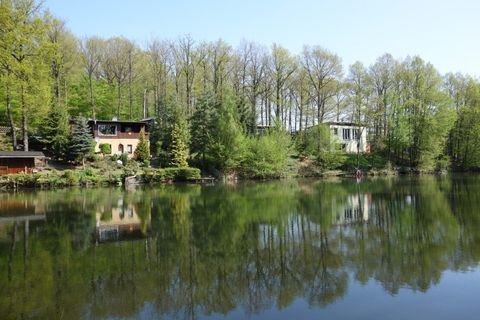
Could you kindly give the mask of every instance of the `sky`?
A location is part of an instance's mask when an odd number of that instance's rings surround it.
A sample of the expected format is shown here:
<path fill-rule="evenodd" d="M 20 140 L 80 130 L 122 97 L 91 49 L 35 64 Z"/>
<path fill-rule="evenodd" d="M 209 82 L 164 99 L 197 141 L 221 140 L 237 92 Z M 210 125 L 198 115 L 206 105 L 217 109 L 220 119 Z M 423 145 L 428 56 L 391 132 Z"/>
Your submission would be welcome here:
<path fill-rule="evenodd" d="M 68 27 L 76 36 L 83 37 L 95 35 L 103 37 L 124 36 L 144 47 L 150 39 L 175 39 L 189 34 L 195 41 L 214 41 L 221 38 L 234 47 L 244 40 L 253 41 L 269 46 L 274 43 L 280 44 L 294 54 L 300 54 L 304 45 L 319 45 L 338 54 L 342 58 L 345 68 L 359 60 L 368 66 L 384 53 L 391 53 L 395 58 L 402 59 L 408 56 L 418 55 L 435 66 L 441 73 L 456 72 L 480 76 L 480 43 L 479 39 L 480 25 L 480 1 L 475 0 L 286 0 L 93 0 L 44 0 L 44 6 L 56 16 L 66 21 Z"/>

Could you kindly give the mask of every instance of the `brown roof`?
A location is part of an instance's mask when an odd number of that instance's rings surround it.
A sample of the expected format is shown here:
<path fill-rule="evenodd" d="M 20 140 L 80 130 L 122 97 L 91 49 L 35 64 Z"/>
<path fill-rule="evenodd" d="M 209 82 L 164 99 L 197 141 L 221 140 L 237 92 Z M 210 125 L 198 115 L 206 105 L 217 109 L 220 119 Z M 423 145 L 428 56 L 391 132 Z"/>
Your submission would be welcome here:
<path fill-rule="evenodd" d="M 147 124 L 153 120 L 147 119 L 146 119 L 139 121 L 130 121 L 112 120 L 91 120 L 92 119 L 88 120 L 88 122 L 89 124 L 94 123 L 109 123 L 128 124 Z"/>
<path fill-rule="evenodd" d="M 45 157 L 43 153 L 44 152 L 28 151 L 30 152 L 20 151 L 0 151 L 0 158 L 30 158 Z"/>

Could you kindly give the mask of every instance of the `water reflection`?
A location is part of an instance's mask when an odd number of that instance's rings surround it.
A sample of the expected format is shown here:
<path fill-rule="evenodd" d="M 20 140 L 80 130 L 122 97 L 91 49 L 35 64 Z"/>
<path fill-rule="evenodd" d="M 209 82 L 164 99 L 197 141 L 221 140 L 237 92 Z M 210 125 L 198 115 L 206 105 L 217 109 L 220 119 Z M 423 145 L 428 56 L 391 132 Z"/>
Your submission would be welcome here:
<path fill-rule="evenodd" d="M 133 203 L 126 203 L 124 197 L 118 197 L 118 199 L 114 205 L 106 206 L 100 206 L 96 213 L 96 224 L 95 239 L 97 244 L 102 242 L 111 241 L 117 241 L 139 239 L 145 238 L 147 236 L 148 228 L 150 221 L 150 214 L 140 216 L 137 210 L 137 206 Z"/>
<path fill-rule="evenodd" d="M 381 284 L 387 294 L 396 295 L 401 288 L 424 292 L 441 282 L 445 270 L 459 271 L 477 268 L 480 257 L 480 216 L 477 212 L 480 183 L 478 178 L 428 178 L 381 180 L 357 184 L 349 181 L 333 182 L 298 181 L 246 184 L 234 186 L 164 186 L 146 190 L 86 189 L 0 195 L 0 313 L 3 319 L 28 318 L 69 318 L 140 317 L 203 318 L 220 313 L 228 318 L 240 309 L 247 315 L 261 314 L 266 311 L 287 308 L 300 299 L 320 311 L 350 294 L 349 289 L 373 281 Z"/>

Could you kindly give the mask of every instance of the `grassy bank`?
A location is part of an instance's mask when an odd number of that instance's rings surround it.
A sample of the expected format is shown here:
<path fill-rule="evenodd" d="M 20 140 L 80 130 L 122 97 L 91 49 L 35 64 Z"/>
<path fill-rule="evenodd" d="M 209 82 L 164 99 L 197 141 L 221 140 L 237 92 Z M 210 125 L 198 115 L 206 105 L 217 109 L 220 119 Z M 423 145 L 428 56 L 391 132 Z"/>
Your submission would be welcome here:
<path fill-rule="evenodd" d="M 195 168 L 160 168 L 156 169 L 148 168 L 133 168 L 129 167 L 117 169 L 107 170 L 91 167 L 85 169 L 47 170 L 40 173 L 26 174 L 25 173 L 0 176 L 0 189 L 12 190 L 22 188 L 39 188 L 43 189 L 82 186 L 88 187 L 93 186 L 123 186 L 127 177 L 135 177 L 136 183 L 148 183 L 146 184 L 197 181 L 200 177 L 200 170 Z"/>
<path fill-rule="evenodd" d="M 201 178 L 201 169 L 188 167 L 178 168 L 154 168 L 142 166 L 134 161 L 129 161 L 126 166 L 120 167 L 113 161 L 109 159 L 97 159 L 88 163 L 86 168 L 70 166 L 60 163 L 50 163 L 49 167 L 40 173 L 28 174 L 20 174 L 0 176 L 0 189 L 9 190 L 23 188 L 39 188 L 43 189 L 79 186 L 89 187 L 94 186 L 120 186 L 125 185 L 125 181 L 136 184 L 149 184 L 183 182 L 198 182 Z M 344 154 L 340 166 L 332 168 L 323 166 L 317 159 L 305 157 L 304 158 L 290 157 L 284 169 L 270 175 L 258 175 L 246 174 L 240 170 L 231 175 L 236 179 L 260 180 L 271 179 L 313 177 L 321 178 L 328 177 L 350 177 L 355 176 L 357 168 L 361 170 L 362 176 L 385 176 L 401 174 L 414 174 L 419 172 L 406 168 L 394 167 L 383 158 L 377 155 L 352 155 Z"/>

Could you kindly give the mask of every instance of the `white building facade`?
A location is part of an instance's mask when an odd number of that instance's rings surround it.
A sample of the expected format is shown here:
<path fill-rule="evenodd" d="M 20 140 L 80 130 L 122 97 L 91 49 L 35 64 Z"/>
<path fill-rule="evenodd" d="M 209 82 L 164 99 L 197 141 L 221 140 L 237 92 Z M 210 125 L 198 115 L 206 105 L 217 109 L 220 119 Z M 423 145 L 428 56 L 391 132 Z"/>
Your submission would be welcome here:
<path fill-rule="evenodd" d="M 353 123 L 333 122 L 329 122 L 325 123 L 330 127 L 331 132 L 331 136 L 335 144 L 339 145 L 341 151 L 348 153 L 366 153 L 370 151 L 369 146 L 367 142 L 367 128 L 362 126 L 357 125 Z"/>

